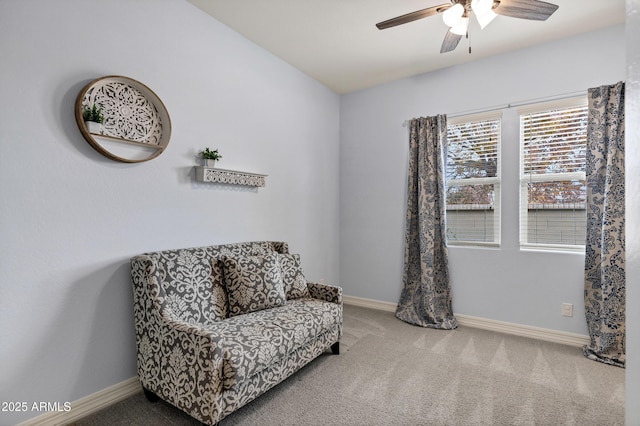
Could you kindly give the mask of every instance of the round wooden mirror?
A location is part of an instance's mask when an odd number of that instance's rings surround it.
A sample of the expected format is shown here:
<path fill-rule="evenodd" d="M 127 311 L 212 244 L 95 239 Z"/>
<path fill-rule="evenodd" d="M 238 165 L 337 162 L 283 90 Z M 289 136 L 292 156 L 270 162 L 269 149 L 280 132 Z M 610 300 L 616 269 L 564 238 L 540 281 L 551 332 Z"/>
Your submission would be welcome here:
<path fill-rule="evenodd" d="M 120 76 L 105 76 L 90 82 L 78 95 L 75 107 L 75 117 L 83 137 L 99 152 L 112 160 L 129 163 L 148 161 L 160 155 L 169 143 L 171 128 L 170 118 L 164 104 L 153 91 L 143 84 L 133 79 Z"/>

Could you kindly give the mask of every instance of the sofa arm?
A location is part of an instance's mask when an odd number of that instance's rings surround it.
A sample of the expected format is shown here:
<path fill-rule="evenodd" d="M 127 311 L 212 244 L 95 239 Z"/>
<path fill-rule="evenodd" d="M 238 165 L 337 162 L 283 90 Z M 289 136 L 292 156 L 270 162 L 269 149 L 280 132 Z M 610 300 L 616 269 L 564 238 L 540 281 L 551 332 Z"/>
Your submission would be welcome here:
<path fill-rule="evenodd" d="M 159 284 L 159 269 L 156 259 L 148 254 L 132 258 L 132 277 L 137 353 L 137 369 L 141 384 L 145 389 L 186 412 L 203 423 L 214 424 L 219 418 L 221 409 L 218 397 L 223 391 L 223 348 L 225 340 L 214 326 L 183 321 L 172 310 L 163 289 Z"/>
<path fill-rule="evenodd" d="M 197 324 L 192 324 L 170 317 L 171 313 L 164 312 L 158 323 L 156 339 L 142 337 L 138 351 L 138 372 L 143 387 L 173 405 L 178 407 L 206 424 L 214 424 L 219 415 L 221 408 L 217 399 L 223 389 L 223 355 L 222 350 L 224 339 L 216 332 Z"/>
<path fill-rule="evenodd" d="M 174 374 L 181 374 L 185 372 L 180 370 L 185 369 L 184 360 L 194 361 L 199 358 L 202 363 L 199 367 L 207 367 L 207 374 L 213 375 L 210 379 L 214 382 L 218 380 L 222 361 L 222 348 L 224 344 L 224 338 L 211 328 L 198 324 L 188 323 L 175 317 L 170 310 L 165 308 L 161 313 L 156 328 L 152 326 L 148 330 L 150 342 L 155 340 L 155 348 L 140 348 L 142 353 L 147 352 L 143 349 L 153 349 L 151 353 L 145 354 L 152 358 L 155 365 L 162 365 L 161 370 L 167 369 L 176 370 Z M 179 361 L 172 359 L 172 355 L 179 355 Z M 139 337 L 143 340 L 146 333 Z"/>
<path fill-rule="evenodd" d="M 343 303 L 342 298 L 342 288 L 325 284 L 317 283 L 307 282 L 307 286 L 311 297 L 322 300 L 334 303 L 341 304 Z"/>

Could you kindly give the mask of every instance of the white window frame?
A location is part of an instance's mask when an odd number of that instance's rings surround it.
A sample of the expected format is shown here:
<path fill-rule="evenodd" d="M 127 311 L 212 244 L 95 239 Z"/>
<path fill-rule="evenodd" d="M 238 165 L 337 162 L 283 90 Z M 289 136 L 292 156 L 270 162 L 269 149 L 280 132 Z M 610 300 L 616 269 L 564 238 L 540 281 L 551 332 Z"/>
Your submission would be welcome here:
<path fill-rule="evenodd" d="M 460 240 L 451 240 L 447 237 L 447 245 L 466 246 L 500 247 L 501 239 L 501 216 L 500 212 L 501 198 L 501 163 L 502 113 L 501 109 L 477 114 L 466 115 L 447 118 L 447 126 L 479 121 L 498 120 L 500 128 L 497 134 L 497 169 L 495 177 L 472 178 L 460 179 L 447 179 L 445 184 L 446 188 L 453 186 L 480 185 L 488 185 L 490 184 L 494 186 L 493 215 L 493 229 L 494 241 L 489 242 Z M 446 167 L 447 160 L 445 157 L 444 162 Z M 447 210 L 447 206 L 445 202 L 445 211 Z"/>
<path fill-rule="evenodd" d="M 588 103 L 587 95 L 569 98 L 553 101 L 528 105 L 517 109 L 520 135 L 519 147 L 520 153 L 520 164 L 519 168 L 520 178 L 520 203 L 519 212 L 520 222 L 519 237 L 521 250 L 565 251 L 570 252 L 584 252 L 585 248 L 585 244 L 579 245 L 558 244 L 546 243 L 532 243 L 528 242 L 528 183 L 551 182 L 557 182 L 586 181 L 586 176 L 584 172 L 561 173 L 535 174 L 525 175 L 524 170 L 525 159 L 524 156 L 524 129 L 522 125 L 522 115 L 580 106 L 586 106 Z"/>

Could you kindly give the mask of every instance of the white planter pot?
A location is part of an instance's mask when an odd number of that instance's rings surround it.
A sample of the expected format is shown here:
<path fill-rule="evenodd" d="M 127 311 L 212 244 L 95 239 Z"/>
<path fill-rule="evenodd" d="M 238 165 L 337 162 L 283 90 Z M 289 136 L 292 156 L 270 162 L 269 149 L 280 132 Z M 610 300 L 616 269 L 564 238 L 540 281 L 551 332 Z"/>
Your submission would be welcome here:
<path fill-rule="evenodd" d="M 214 168 L 215 164 L 217 160 L 210 159 L 206 159 L 204 160 L 205 164 L 205 167 L 212 168 Z"/>
<path fill-rule="evenodd" d="M 102 124 L 96 122 L 90 121 L 85 121 L 85 124 L 89 132 L 89 133 L 96 134 L 102 134 Z"/>

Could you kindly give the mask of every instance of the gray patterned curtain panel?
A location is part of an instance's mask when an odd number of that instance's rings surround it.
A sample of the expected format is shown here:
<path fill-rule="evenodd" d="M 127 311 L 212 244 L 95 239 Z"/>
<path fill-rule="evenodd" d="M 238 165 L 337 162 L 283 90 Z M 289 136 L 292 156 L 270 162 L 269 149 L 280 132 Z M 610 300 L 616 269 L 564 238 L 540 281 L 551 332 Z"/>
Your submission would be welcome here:
<path fill-rule="evenodd" d="M 587 231 L 585 261 L 585 302 L 586 316 L 591 342 L 584 347 L 584 355 L 591 359 L 621 367 L 625 365 L 625 203 L 624 138 L 624 100 L 625 82 L 620 82 L 615 85 L 589 89 L 588 94 L 589 107 L 588 118 L 586 164 L 587 198 Z"/>
<path fill-rule="evenodd" d="M 398 318 L 408 323 L 424 327 L 444 329 L 453 329 L 457 327 L 457 321 L 453 315 L 448 266 L 448 255 L 445 237 L 445 209 L 444 166 L 446 145 L 447 123 L 445 114 L 432 117 L 412 119 L 409 124 L 410 128 L 410 149 L 408 181 L 403 288 L 396 312 Z"/>

